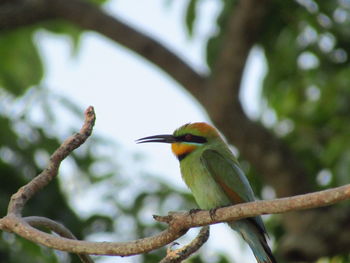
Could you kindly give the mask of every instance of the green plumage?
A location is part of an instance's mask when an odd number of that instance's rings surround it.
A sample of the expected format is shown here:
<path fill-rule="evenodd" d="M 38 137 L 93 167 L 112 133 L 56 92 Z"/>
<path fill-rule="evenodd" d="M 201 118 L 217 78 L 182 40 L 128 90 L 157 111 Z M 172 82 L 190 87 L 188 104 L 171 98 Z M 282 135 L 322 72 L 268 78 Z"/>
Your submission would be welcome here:
<path fill-rule="evenodd" d="M 185 182 L 192 192 L 195 199 L 199 207 L 206 210 L 240 203 L 254 201 L 254 194 L 248 181 L 234 156 L 215 128 L 205 123 L 193 123 L 184 125 L 175 131 L 173 135 L 159 135 L 151 136 L 139 139 L 138 143 L 156 142 L 167 143 L 171 143 L 173 153 L 179 158 L 182 177 Z M 259 263 L 277 263 L 265 239 L 266 231 L 263 222 L 260 216 L 249 218 L 228 223 L 233 229 L 240 233 L 243 238 L 250 246 L 258 262 Z"/>
<path fill-rule="evenodd" d="M 187 134 L 206 137 L 207 143 L 199 144 L 188 142 L 182 142 L 198 146 L 193 151 L 188 154 L 180 162 L 180 166 L 182 177 L 186 184 L 190 189 L 199 207 L 206 210 L 238 203 L 254 201 L 254 194 L 248 181 L 234 156 L 222 138 L 217 134 L 213 133 L 206 136 L 202 131 L 194 128 L 189 125 L 185 125 L 174 132 L 174 137 L 178 137 Z M 259 263 L 271 263 L 276 262 L 267 244 L 265 236 L 266 232 L 263 222 L 260 216 L 252 218 L 245 219 L 230 223 L 229 224 L 233 229 L 240 233 L 252 249 L 256 258 Z"/>

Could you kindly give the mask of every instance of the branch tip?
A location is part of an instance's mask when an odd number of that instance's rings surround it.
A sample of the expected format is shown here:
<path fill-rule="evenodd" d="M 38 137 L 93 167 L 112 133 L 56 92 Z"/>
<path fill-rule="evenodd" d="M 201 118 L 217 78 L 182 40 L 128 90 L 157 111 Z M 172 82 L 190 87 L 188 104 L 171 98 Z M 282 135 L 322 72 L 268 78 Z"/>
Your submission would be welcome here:
<path fill-rule="evenodd" d="M 203 227 L 202 227 L 196 238 L 192 240 L 189 244 L 186 245 L 181 248 L 173 250 L 172 249 L 174 245 L 179 245 L 179 243 L 175 242 L 168 247 L 167 249 L 167 253 L 166 257 L 159 263 L 177 263 L 181 262 L 185 259 L 187 258 L 195 252 L 199 250 L 208 239 L 209 237 L 209 226 L 205 226 Z"/>
<path fill-rule="evenodd" d="M 173 248 L 176 246 L 180 245 L 180 243 L 176 242 L 174 242 L 168 246 L 167 250 L 167 254 L 171 252 L 172 250 L 173 252 Z"/>
<path fill-rule="evenodd" d="M 153 217 L 156 221 L 166 223 L 168 224 L 172 221 L 173 217 L 172 215 L 163 216 L 157 215 L 153 215 Z"/>

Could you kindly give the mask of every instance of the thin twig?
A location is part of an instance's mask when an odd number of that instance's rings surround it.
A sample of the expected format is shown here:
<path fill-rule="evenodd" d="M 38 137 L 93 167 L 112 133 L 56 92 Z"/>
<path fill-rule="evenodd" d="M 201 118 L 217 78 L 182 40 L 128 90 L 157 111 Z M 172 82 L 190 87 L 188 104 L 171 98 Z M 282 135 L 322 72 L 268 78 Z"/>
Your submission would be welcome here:
<path fill-rule="evenodd" d="M 62 237 L 73 239 L 77 240 L 73 233 L 62 224 L 50 219 L 45 217 L 33 216 L 27 216 L 29 217 L 24 217 L 23 220 L 33 227 L 37 228 L 44 227 L 48 229 Z M 81 262 L 86 263 L 93 263 L 93 261 L 89 255 L 83 254 L 77 254 L 81 261 Z"/>
<path fill-rule="evenodd" d="M 210 228 L 209 226 L 205 226 L 203 227 L 202 227 L 199 233 L 194 240 L 193 240 L 187 245 L 179 249 L 173 250 L 172 251 L 170 246 L 168 250 L 167 249 L 167 253 L 166 257 L 161 260 L 160 263 L 178 263 L 189 257 L 192 254 L 201 248 L 203 244 L 207 241 L 209 237 Z"/>
<path fill-rule="evenodd" d="M 17 216 L 21 216 L 21 213 L 26 202 L 49 183 L 57 174 L 59 166 L 62 160 L 66 158 L 71 152 L 85 142 L 87 138 L 91 135 L 92 131 L 95 121 L 95 115 L 94 110 L 92 106 L 89 106 L 85 112 L 85 121 L 79 133 L 77 133 L 69 138 L 51 155 L 49 163 L 46 169 L 27 184 L 20 188 L 11 198 L 8 208 L 8 214 L 14 214 Z"/>
<path fill-rule="evenodd" d="M 33 227 L 38 228 L 43 227 L 48 229 L 63 237 L 71 239 L 77 239 L 72 232 L 68 229 L 62 224 L 50 219 L 45 217 L 35 216 L 29 216 L 27 217 L 23 217 L 23 220 L 27 223 Z"/>

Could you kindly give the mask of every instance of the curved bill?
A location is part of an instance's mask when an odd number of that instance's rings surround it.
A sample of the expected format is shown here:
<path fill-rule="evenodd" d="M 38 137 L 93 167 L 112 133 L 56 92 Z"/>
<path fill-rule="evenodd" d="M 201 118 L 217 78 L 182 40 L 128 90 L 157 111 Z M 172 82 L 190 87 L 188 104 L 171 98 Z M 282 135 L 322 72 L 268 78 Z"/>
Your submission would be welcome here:
<path fill-rule="evenodd" d="M 177 141 L 175 137 L 172 135 L 154 135 L 156 136 L 152 136 L 141 138 L 137 140 L 136 139 L 136 143 L 145 143 L 152 142 L 169 143 L 173 143 Z"/>

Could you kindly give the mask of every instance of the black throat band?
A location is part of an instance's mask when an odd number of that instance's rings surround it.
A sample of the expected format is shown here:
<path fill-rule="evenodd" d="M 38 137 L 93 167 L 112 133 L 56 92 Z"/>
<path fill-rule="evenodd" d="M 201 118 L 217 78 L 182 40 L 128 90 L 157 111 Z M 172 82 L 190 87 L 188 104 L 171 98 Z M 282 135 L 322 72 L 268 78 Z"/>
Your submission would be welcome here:
<path fill-rule="evenodd" d="M 181 161 L 187 156 L 189 156 L 187 155 L 191 152 L 187 152 L 179 155 L 177 155 L 177 159 L 180 161 Z"/>

